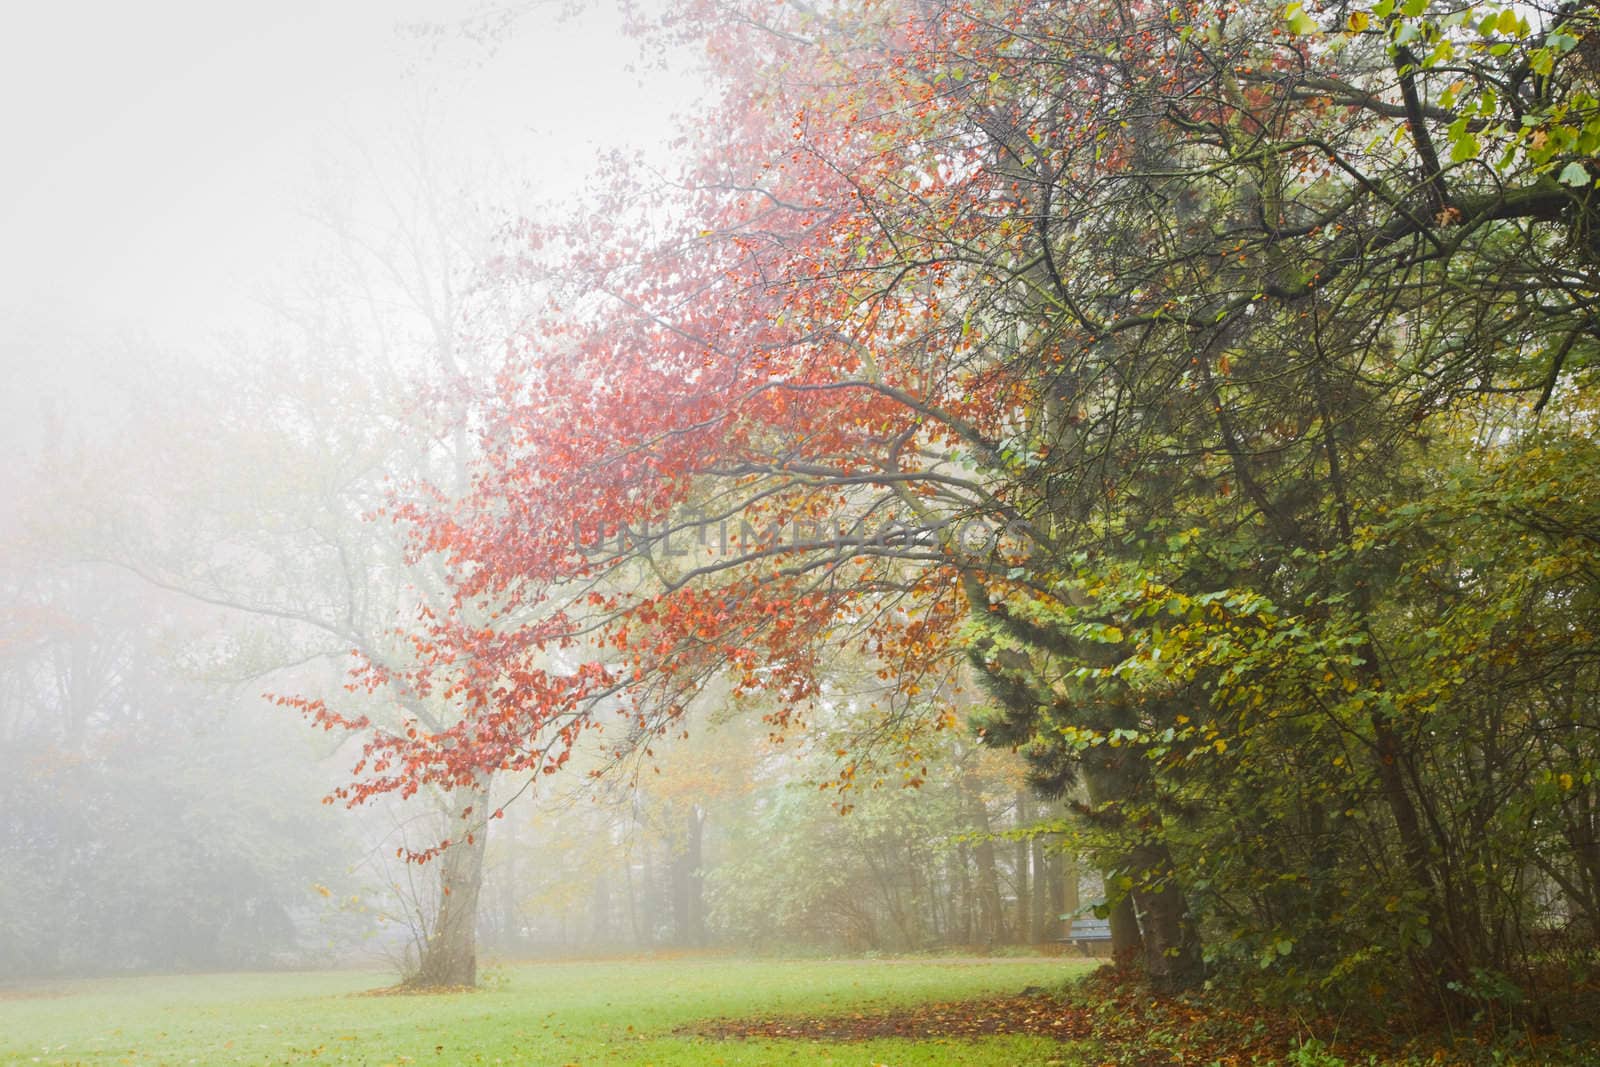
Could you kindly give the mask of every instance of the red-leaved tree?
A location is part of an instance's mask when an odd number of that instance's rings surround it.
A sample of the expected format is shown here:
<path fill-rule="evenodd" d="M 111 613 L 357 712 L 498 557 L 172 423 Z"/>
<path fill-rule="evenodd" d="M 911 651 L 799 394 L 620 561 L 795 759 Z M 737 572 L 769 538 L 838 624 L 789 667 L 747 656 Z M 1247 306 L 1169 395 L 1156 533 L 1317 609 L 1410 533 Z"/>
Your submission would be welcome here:
<path fill-rule="evenodd" d="M 619 165 L 597 210 L 565 225 L 530 225 L 506 268 L 527 273 L 560 295 L 521 332 L 487 402 L 482 461 L 467 495 L 401 513 L 415 527 L 417 551 L 449 560 L 458 609 L 445 616 L 424 612 L 409 669 L 365 664 L 362 685 L 444 694 L 468 710 L 448 731 L 375 731 L 346 796 L 352 802 L 429 783 L 467 787 L 487 770 L 539 776 L 561 768 L 583 730 L 607 725 L 619 756 L 669 727 L 709 676 L 780 697 L 777 726 L 816 697 L 832 650 L 849 643 L 878 663 L 886 733 L 908 714 L 955 721 L 940 700 L 971 644 L 965 621 L 1038 596 L 1034 560 L 1063 556 L 1038 514 L 1040 488 L 1028 475 L 1076 415 L 1059 401 L 1062 352 L 1093 337 L 1084 314 L 1065 317 L 1049 227 L 1064 183 L 1081 200 L 1128 161 L 1135 145 L 1106 114 L 1122 80 L 1160 78 L 1170 57 L 1148 47 L 1131 72 L 1098 53 L 1121 34 L 1108 15 L 1150 16 L 1137 6 L 1073 11 L 1033 5 L 844 5 L 828 10 L 753 4 L 691 7 L 673 31 L 703 38 L 724 90 L 694 146 L 695 165 L 679 192 L 656 190 Z M 1191 971 L 1197 958 L 1180 901 L 1171 893 L 1167 929 L 1149 939 L 1162 969 L 1177 945 Z M 372 729 L 314 701 L 308 710 L 325 725 Z"/>
<path fill-rule="evenodd" d="M 1176 988 L 1200 976 L 1200 947 L 1158 807 L 1118 807 L 1151 792 L 1153 737 L 1165 728 L 1166 767 L 1189 768 L 1227 742 L 1185 727 L 1208 701 L 1201 669 L 1157 662 L 1166 633 L 1126 631 L 1139 612 L 1097 622 L 1085 567 L 1119 559 L 1151 568 L 1124 598 L 1168 610 L 1161 585 L 1216 591 L 1358 603 L 1346 571 L 1284 568 L 1283 560 L 1352 550 L 1361 511 L 1401 485 L 1391 465 L 1418 425 L 1483 384 L 1533 377 L 1514 359 L 1529 331 L 1582 334 L 1593 314 L 1570 293 L 1535 310 L 1517 294 L 1564 281 L 1535 254 L 1562 228 L 1587 241 L 1593 214 L 1566 179 L 1507 140 L 1498 172 L 1486 162 L 1497 56 L 1452 71 L 1481 117 L 1463 126 L 1406 42 L 1445 32 L 1379 13 L 1323 25 L 1296 6 L 1169 3 L 847 2 L 820 7 L 741 1 L 688 6 L 666 31 L 704 42 L 722 93 L 698 126 L 686 179 L 666 189 L 619 164 L 593 210 L 562 224 L 531 224 L 505 264 L 558 294 L 512 341 L 507 365 L 484 398 L 482 457 L 467 493 L 404 509 L 419 552 L 448 562 L 455 607 L 420 619 L 412 665 L 364 668 L 365 685 L 446 691 L 466 712 L 450 729 L 376 732 L 347 797 L 471 783 L 487 771 L 537 776 L 560 769 L 583 731 L 602 726 L 619 754 L 669 728 L 710 676 L 779 698 L 778 725 L 818 698 L 834 650 L 850 645 L 878 665 L 886 727 L 903 715 L 949 716 L 935 699 L 969 660 L 1022 716 L 1078 717 L 1099 739 L 1073 762 L 1100 817 L 1130 831 L 1124 873 L 1153 977 Z M 1418 805 L 1425 785 L 1405 773 L 1412 737 L 1377 700 L 1350 712 L 1408 892 L 1431 930 L 1447 928 L 1448 893 Z M 1443 979 L 1466 974 L 1470 950 L 1442 938 L 1409 940 L 1419 970 Z M 1493 315 L 1470 315 L 1446 298 L 1466 263 Z M 1350 686 L 1365 693 L 1386 686 L 1375 656 L 1361 652 Z M 325 724 L 355 726 L 331 707 L 311 706 Z M 1185 530 L 1205 527 L 1216 539 L 1198 550 Z M 1174 739 L 1193 739 L 1193 759 L 1171 756 Z M 1143 690 L 1110 668 L 1138 664 Z"/>

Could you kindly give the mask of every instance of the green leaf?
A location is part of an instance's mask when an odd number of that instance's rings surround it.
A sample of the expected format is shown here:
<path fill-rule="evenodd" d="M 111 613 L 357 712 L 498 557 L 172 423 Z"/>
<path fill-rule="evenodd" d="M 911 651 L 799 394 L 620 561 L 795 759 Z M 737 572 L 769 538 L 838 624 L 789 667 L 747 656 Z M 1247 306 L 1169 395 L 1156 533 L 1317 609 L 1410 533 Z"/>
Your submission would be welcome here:
<path fill-rule="evenodd" d="M 1480 150 L 1480 145 L 1475 135 L 1469 132 L 1465 132 L 1460 136 L 1452 139 L 1451 148 L 1451 162 L 1459 163 L 1467 161 L 1476 157 Z"/>
<path fill-rule="evenodd" d="M 1314 35 L 1321 32 L 1320 25 L 1303 10 L 1299 2 L 1289 4 L 1284 13 L 1289 28 L 1294 34 L 1303 36 Z"/>
<path fill-rule="evenodd" d="M 1588 171 L 1579 163 L 1575 161 L 1568 163 L 1560 173 L 1558 180 L 1562 183 L 1570 186 L 1581 187 L 1588 185 L 1591 181 Z"/>

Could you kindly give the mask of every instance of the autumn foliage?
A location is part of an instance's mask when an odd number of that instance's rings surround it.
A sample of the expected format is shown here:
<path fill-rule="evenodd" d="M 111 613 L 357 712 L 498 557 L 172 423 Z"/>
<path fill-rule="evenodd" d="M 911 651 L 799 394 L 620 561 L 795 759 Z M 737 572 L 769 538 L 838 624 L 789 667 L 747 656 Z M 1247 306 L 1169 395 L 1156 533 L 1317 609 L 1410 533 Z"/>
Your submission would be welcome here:
<path fill-rule="evenodd" d="M 875 665 L 880 734 L 916 721 L 948 723 L 964 677 L 989 687 L 988 737 L 1026 750 L 1041 788 L 1081 792 L 1086 835 L 1159 984 L 1178 989 L 1218 966 L 1250 966 L 1301 995 L 1398 979 L 1437 1006 L 1523 995 L 1543 980 L 1532 931 L 1600 919 L 1584 851 L 1597 752 L 1575 729 L 1594 714 L 1593 633 L 1577 620 L 1596 592 L 1582 462 L 1594 410 L 1585 375 L 1595 345 L 1593 184 L 1583 148 L 1596 133 L 1590 16 L 1572 5 L 1527 18 L 1387 1 L 1371 8 L 1143 3 L 858 3 L 818 8 L 752 3 L 690 5 L 660 32 L 703 42 L 722 93 L 691 139 L 692 167 L 667 190 L 618 164 L 593 211 L 525 228 L 497 271 L 551 295 L 516 338 L 480 409 L 481 453 L 466 494 L 398 505 L 419 555 L 443 561 L 455 609 L 415 620 L 413 664 L 360 669 L 369 690 L 443 692 L 464 710 L 454 727 L 375 732 L 348 798 L 560 769 L 582 732 L 599 728 L 619 755 L 670 728 L 711 677 L 767 699 L 779 731 L 804 718 L 842 649 Z M 1485 819 L 1514 809 L 1531 820 L 1488 842 Z M 1533 778 L 1538 754 L 1562 763 L 1553 793 Z M 1498 611 L 1521 635 L 1491 656 Z M 1527 870 L 1566 902 L 1541 912 Z M 368 726 L 310 703 L 325 726 Z M 1516 593 L 1491 608 L 1484 585 Z"/>

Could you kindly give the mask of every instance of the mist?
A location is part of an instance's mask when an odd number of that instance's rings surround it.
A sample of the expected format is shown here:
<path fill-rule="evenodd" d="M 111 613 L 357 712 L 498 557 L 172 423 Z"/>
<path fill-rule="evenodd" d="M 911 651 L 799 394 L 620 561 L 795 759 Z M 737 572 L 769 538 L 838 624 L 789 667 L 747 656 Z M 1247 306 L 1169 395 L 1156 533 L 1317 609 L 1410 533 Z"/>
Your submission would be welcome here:
<path fill-rule="evenodd" d="M 494 379 L 508 339 L 551 286 L 502 270 L 526 221 L 578 209 L 594 191 L 586 177 L 620 156 L 666 172 L 681 122 L 705 89 L 696 55 L 624 35 L 622 14 L 607 5 L 455 5 L 276 5 L 248 16 L 199 3 L 97 11 L 87 31 L 79 13 L 38 7 L 8 45 L 4 73 L 13 162 L 4 173 L 4 555 L 0 571 L 7 607 L 0 643 L 0 979 L 373 965 L 411 979 L 452 916 L 440 888 L 459 875 L 410 858 L 451 835 L 464 801 L 445 790 L 347 805 L 361 736 L 317 729 L 289 701 L 326 700 L 386 722 L 429 711 L 346 690 L 353 654 L 401 657 L 407 613 L 446 594 L 436 563 L 412 558 L 405 528 L 382 515 L 427 484 L 459 488 L 473 445 L 459 428 L 462 400 Z M 937 785 L 870 795 L 848 821 L 825 789 L 868 686 L 839 683 L 811 731 L 776 740 L 757 702 L 701 698 L 677 734 L 620 765 L 605 742 L 585 742 L 569 773 L 537 783 L 511 775 L 467 795 L 504 807 L 471 885 L 470 939 L 490 958 L 722 947 L 895 951 L 1052 938 L 1081 891 L 1070 860 L 1027 842 L 1005 847 L 963 837 L 1036 818 L 1015 766 L 960 736 L 936 740 Z"/>
<path fill-rule="evenodd" d="M 63 1063 L 764 1063 L 801 1056 L 879 1063 L 1595 1063 L 1600 1055 L 1600 434 L 1600 14 L 1587 3 L 1030 4 L 1003 0 L 293 0 L 263 8 L 159 0 L 149 5 L 38 5 L 14 15 L 0 57 L 7 156 L 0 197 L 0 1061 Z"/>

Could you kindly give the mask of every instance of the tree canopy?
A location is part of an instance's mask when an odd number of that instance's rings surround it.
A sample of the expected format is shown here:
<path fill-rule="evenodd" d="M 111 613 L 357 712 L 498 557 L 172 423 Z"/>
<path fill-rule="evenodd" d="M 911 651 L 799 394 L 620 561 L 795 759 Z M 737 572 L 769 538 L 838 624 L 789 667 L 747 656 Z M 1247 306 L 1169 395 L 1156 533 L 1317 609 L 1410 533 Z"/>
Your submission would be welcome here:
<path fill-rule="evenodd" d="M 508 343 L 508 361 L 477 406 L 481 453 L 466 490 L 399 508 L 419 553 L 445 561 L 455 600 L 413 629 L 414 663 L 365 663 L 360 682 L 405 693 L 444 691 L 466 710 L 448 728 L 377 730 L 349 799 L 504 772 L 536 776 L 561 768 L 581 732 L 603 726 L 619 753 L 648 745 L 712 678 L 771 699 L 777 729 L 802 721 L 843 648 L 872 664 L 880 735 L 916 720 L 951 723 L 986 688 L 983 737 L 1027 752 L 1040 790 L 1072 793 L 1152 979 L 1180 989 L 1212 970 L 1258 971 L 1296 995 L 1395 984 L 1436 1005 L 1535 996 L 1548 935 L 1599 925 L 1593 609 L 1597 572 L 1593 449 L 1596 268 L 1597 33 L 1589 6 L 1160 4 L 1115 0 L 1078 5 L 850 0 L 836 4 L 693 3 L 656 31 L 705 42 L 720 92 L 691 139 L 694 165 L 668 189 L 619 163 L 593 212 L 525 228 L 498 268 L 555 295 Z M 307 707 L 325 725 L 370 725 L 314 700 Z"/>

